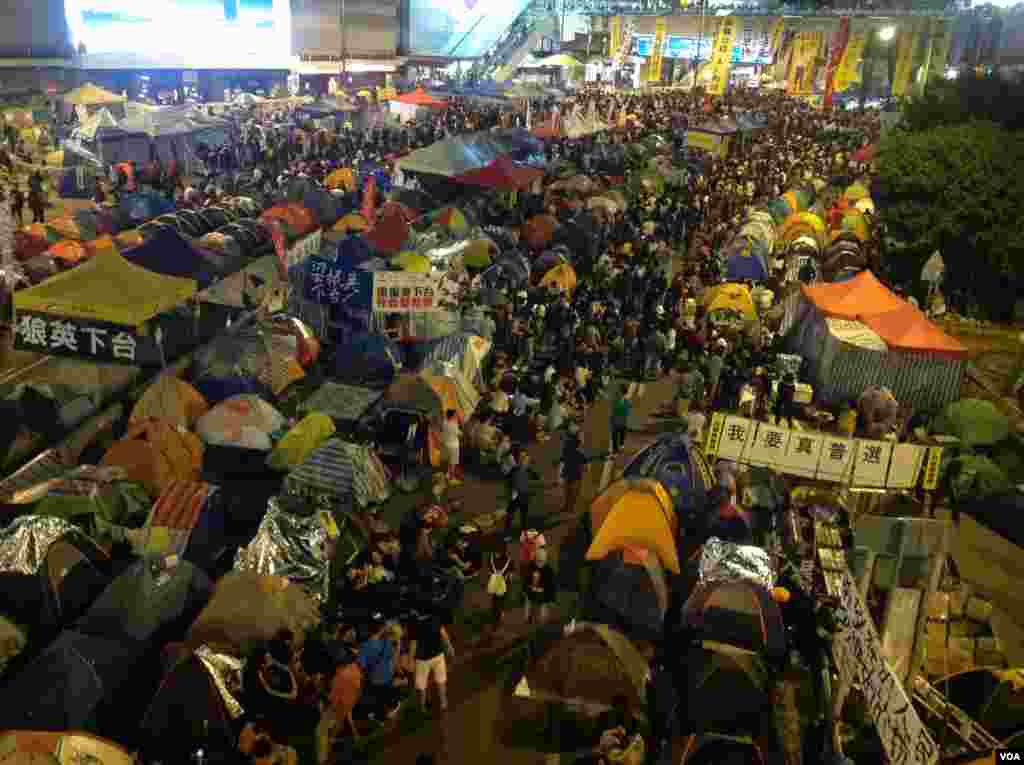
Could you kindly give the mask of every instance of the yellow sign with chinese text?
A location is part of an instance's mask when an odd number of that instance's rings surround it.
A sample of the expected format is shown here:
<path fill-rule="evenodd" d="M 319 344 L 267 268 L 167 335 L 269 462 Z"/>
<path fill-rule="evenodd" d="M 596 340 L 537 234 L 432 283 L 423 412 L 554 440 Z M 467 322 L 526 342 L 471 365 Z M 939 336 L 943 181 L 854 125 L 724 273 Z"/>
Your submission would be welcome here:
<path fill-rule="evenodd" d="M 647 82 L 660 82 L 663 66 L 663 55 L 668 30 L 667 19 L 663 17 L 656 18 L 655 27 L 654 47 L 650 58 L 648 62 L 648 73 Z"/>
<path fill-rule="evenodd" d="M 867 32 L 858 32 L 851 35 L 848 43 L 836 72 L 835 87 L 836 92 L 842 92 L 855 83 L 860 81 L 860 67 L 867 41 Z"/>
<path fill-rule="evenodd" d="M 910 86 L 913 69 L 914 58 L 916 53 L 917 31 L 909 24 L 907 29 L 901 30 L 898 37 L 895 69 L 892 90 L 893 96 L 902 96 L 907 95 Z"/>
<path fill-rule="evenodd" d="M 621 46 L 622 40 L 622 17 L 615 16 L 610 19 L 609 26 L 609 58 L 615 58 Z"/>
<path fill-rule="evenodd" d="M 708 89 L 708 94 L 721 96 L 727 88 L 731 71 L 732 55 L 738 29 L 736 18 L 729 16 L 722 19 L 715 41 L 715 47 L 712 54 L 711 73 Z"/>

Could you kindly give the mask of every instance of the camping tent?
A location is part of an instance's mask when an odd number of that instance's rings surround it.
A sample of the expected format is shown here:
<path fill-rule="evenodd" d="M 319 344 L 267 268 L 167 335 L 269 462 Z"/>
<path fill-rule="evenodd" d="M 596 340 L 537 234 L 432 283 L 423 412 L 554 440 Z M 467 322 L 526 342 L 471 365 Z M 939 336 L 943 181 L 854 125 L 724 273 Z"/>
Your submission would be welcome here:
<path fill-rule="evenodd" d="M 889 388 L 901 402 L 923 408 L 940 408 L 959 398 L 961 381 L 966 361 L 966 348 L 934 325 L 918 310 L 891 292 L 868 270 L 846 281 L 802 287 L 802 292 L 788 299 L 782 328 L 789 348 L 810 362 L 810 381 L 821 400 L 828 403 L 856 398 L 871 384 Z M 846 323 L 829 327 L 828 319 L 844 319 Z"/>
<path fill-rule="evenodd" d="M 724 284 L 708 290 L 704 300 L 707 313 L 711 314 L 720 311 L 738 314 L 742 319 L 749 321 L 757 319 L 757 314 L 749 288 L 741 284 Z"/>
<path fill-rule="evenodd" d="M 679 518 L 691 512 L 698 512 L 704 508 L 708 492 L 715 486 L 714 476 L 698 446 L 691 444 L 686 436 L 681 434 L 666 434 L 642 450 L 628 463 L 623 472 L 623 477 L 627 479 L 651 479 L 660 483 L 669 492 Z"/>
<path fill-rule="evenodd" d="M 286 481 L 287 486 L 292 492 L 312 491 L 326 494 L 336 498 L 350 497 L 360 508 L 385 502 L 390 497 L 389 476 L 381 461 L 371 447 L 342 441 L 336 438 L 325 442 L 312 453 L 305 462 L 290 473 Z"/>
<path fill-rule="evenodd" d="M 666 569 L 678 574 L 680 569 L 676 538 L 678 531 L 678 523 L 671 498 L 658 481 L 645 480 L 621 480 L 608 487 L 592 504 L 590 514 L 594 538 L 586 554 L 586 560 L 601 560 L 614 551 L 631 545 L 650 548 L 655 551 Z"/>
<path fill-rule="evenodd" d="M 482 378 L 482 364 L 490 351 L 492 345 L 491 341 L 481 337 L 464 333 L 459 333 L 438 339 L 432 343 L 424 358 L 424 365 L 437 363 L 454 365 L 470 382 L 478 383 Z"/>
<path fill-rule="evenodd" d="M 779 607 L 765 587 L 751 581 L 741 580 L 717 580 L 702 583 L 691 593 L 683 607 L 682 623 L 692 629 L 698 630 L 702 638 L 760 654 L 776 659 L 785 655 L 787 644 L 784 625 Z"/>
<path fill-rule="evenodd" d="M 115 251 L 105 250 L 89 261 L 74 269 L 57 275 L 34 287 L 16 292 L 14 300 L 16 311 L 32 311 L 51 315 L 55 318 L 70 317 L 100 321 L 126 326 L 137 327 L 155 316 L 184 302 L 196 292 L 195 280 L 161 275 L 131 263 Z"/>
<path fill-rule="evenodd" d="M 592 606 L 586 618 L 590 621 L 617 624 L 628 634 L 641 639 L 658 640 L 663 636 L 664 619 L 668 609 L 669 589 L 665 573 L 655 553 L 647 548 L 629 546 L 593 564 L 591 578 Z"/>
<path fill-rule="evenodd" d="M 1019 667 L 1005 670 L 986 667 L 953 674 L 935 682 L 935 687 L 942 689 L 951 702 L 1000 740 L 1024 730 L 1024 672 Z"/>
<path fill-rule="evenodd" d="M 176 232 L 172 230 L 164 230 L 158 232 L 144 244 L 125 252 L 124 258 L 130 263 L 156 274 L 194 281 L 199 289 L 203 289 L 209 286 L 220 277 L 241 267 L 241 259 L 196 249 Z"/>

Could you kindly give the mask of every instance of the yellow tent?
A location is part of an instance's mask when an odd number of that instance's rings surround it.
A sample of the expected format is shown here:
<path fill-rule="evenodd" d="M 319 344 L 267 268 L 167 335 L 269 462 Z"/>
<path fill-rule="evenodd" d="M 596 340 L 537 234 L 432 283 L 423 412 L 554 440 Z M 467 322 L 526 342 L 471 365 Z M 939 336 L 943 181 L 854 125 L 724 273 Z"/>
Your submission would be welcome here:
<path fill-rule="evenodd" d="M 611 553 L 628 545 L 649 547 L 657 554 L 664 567 L 675 573 L 680 573 L 680 564 L 676 542 L 678 523 L 671 498 L 658 481 L 643 479 L 639 480 L 621 480 L 612 485 L 593 502 L 590 510 L 594 538 L 586 554 L 586 560 L 601 560 Z"/>
<path fill-rule="evenodd" d="M 73 105 L 94 106 L 110 104 L 124 103 L 127 99 L 123 96 L 108 91 L 91 83 L 87 83 L 63 95 L 64 102 Z"/>
<path fill-rule="evenodd" d="M 359 213 L 349 213 L 344 216 L 333 226 L 333 230 L 341 233 L 364 232 L 370 229 L 369 223 L 363 215 Z"/>
<path fill-rule="evenodd" d="M 267 463 L 270 468 L 280 471 L 286 471 L 303 464 L 310 455 L 337 431 L 332 419 L 323 413 L 313 412 L 298 423 L 279 441 L 268 458 Z"/>
<path fill-rule="evenodd" d="M 197 287 L 195 280 L 161 275 L 131 263 L 113 250 L 100 250 L 94 258 L 73 269 L 56 275 L 33 287 L 15 293 L 15 309 L 41 312 L 61 316 L 95 320 L 136 327 L 157 315 L 181 304 L 196 293 Z"/>
<path fill-rule="evenodd" d="M 564 291 L 571 291 L 575 289 L 577 285 L 577 276 L 574 270 L 570 265 L 564 263 L 556 266 L 546 273 L 540 281 L 540 286 L 555 286 Z"/>
<path fill-rule="evenodd" d="M 150 419 L 162 420 L 186 429 L 192 428 L 198 419 L 209 410 L 209 405 L 201 394 L 190 384 L 172 374 L 164 373 L 152 382 L 132 409 L 129 419 L 129 424 L 134 425 Z"/>
<path fill-rule="evenodd" d="M 338 189 L 350 192 L 356 189 L 355 177 L 353 171 L 348 168 L 341 168 L 331 172 L 325 179 L 325 186 L 329 189 L 333 190 Z"/>
<path fill-rule="evenodd" d="M 725 284 L 708 290 L 705 300 L 706 311 L 710 313 L 714 311 L 729 310 L 737 312 L 746 320 L 757 320 L 757 314 L 750 291 L 745 285 L 735 284 Z"/>

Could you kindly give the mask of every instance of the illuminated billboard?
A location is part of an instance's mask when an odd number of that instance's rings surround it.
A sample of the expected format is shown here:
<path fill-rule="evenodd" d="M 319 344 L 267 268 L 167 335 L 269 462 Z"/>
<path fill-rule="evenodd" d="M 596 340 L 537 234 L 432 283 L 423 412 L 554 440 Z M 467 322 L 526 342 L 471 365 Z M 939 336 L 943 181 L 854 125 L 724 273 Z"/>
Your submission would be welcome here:
<path fill-rule="evenodd" d="M 528 0 L 513 0 L 509 3 L 496 0 L 409 0 L 408 35 L 409 52 L 414 54 L 458 58 L 477 58 L 488 51 L 528 5 Z"/>
<path fill-rule="evenodd" d="M 74 44 L 84 46 L 83 66 L 87 68 L 182 68 L 193 69 L 288 68 L 290 53 L 290 0 L 66 0 L 67 20 Z"/>
<path fill-rule="evenodd" d="M 700 60 L 710 60 L 713 43 L 713 34 L 710 33 L 702 38 L 679 35 L 666 36 L 663 54 L 665 58 L 683 59 L 692 60 L 698 58 L 698 41 L 700 45 Z M 773 61 L 767 45 L 746 45 L 738 44 L 733 49 L 732 64 L 769 64 Z M 647 58 L 652 54 L 654 35 L 634 35 L 636 56 Z"/>

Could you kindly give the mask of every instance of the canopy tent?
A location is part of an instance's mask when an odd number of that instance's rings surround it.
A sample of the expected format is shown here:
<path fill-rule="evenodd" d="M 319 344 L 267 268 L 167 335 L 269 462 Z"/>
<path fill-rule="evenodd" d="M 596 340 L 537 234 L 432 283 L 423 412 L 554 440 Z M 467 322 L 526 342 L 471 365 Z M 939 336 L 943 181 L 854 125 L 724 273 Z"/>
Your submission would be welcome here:
<path fill-rule="evenodd" d="M 111 114 L 107 108 L 102 108 L 79 125 L 74 134 L 83 141 L 92 141 L 96 139 L 101 131 L 118 129 L 118 122 Z"/>
<path fill-rule="evenodd" d="M 46 314 L 96 320 L 135 327 L 184 302 L 196 293 L 197 287 L 195 280 L 157 274 L 133 264 L 113 250 L 102 250 L 92 259 L 72 270 L 57 275 L 36 286 L 15 293 L 14 301 L 16 310 L 41 312 Z"/>
<path fill-rule="evenodd" d="M 125 104 L 127 98 L 104 89 L 91 83 L 86 83 L 66 93 L 62 97 L 63 102 L 73 106 L 98 107 L 116 104 Z"/>
<path fill-rule="evenodd" d="M 623 477 L 627 479 L 647 479 L 656 481 L 664 487 L 672 498 L 678 516 L 699 511 L 704 507 L 708 493 L 716 484 L 713 474 L 698 445 L 692 444 L 684 434 L 666 434 L 642 450 L 628 463 L 623 472 Z"/>
<path fill-rule="evenodd" d="M 544 58 L 536 62 L 539 67 L 573 67 L 582 66 L 581 62 L 567 54 L 556 54 Z"/>
<path fill-rule="evenodd" d="M 505 131 L 485 131 L 450 137 L 424 148 L 411 152 L 397 161 L 396 168 L 405 172 L 413 172 L 450 177 L 460 176 L 487 166 L 501 157 L 530 158 L 538 152 L 537 144 L 526 131 L 509 130 Z"/>
<path fill-rule="evenodd" d="M 863 271 L 851 279 L 837 283 L 802 286 L 802 292 L 788 299 L 782 328 L 790 349 L 810 362 L 810 382 L 825 403 L 855 399 L 870 385 L 879 385 L 890 389 L 901 402 L 928 409 L 940 408 L 959 398 L 961 380 L 966 362 L 966 348 L 934 325 L 918 310 L 891 292 L 870 271 Z M 847 320 L 845 324 L 829 323 L 829 318 Z M 849 322 L 858 322 L 863 328 L 856 328 Z"/>
<path fill-rule="evenodd" d="M 506 157 L 502 156 L 496 159 L 487 166 L 453 177 L 453 181 L 461 184 L 477 186 L 500 191 L 516 191 L 529 188 L 535 181 L 543 178 L 544 172 L 535 168 L 519 166 Z"/>
<path fill-rule="evenodd" d="M 677 546 L 678 522 L 671 498 L 658 481 L 643 479 L 639 480 L 621 480 L 608 487 L 592 504 L 590 514 L 594 538 L 586 554 L 586 561 L 601 560 L 614 551 L 631 545 L 650 548 L 656 552 L 665 568 L 677 574 L 681 572 Z"/>

